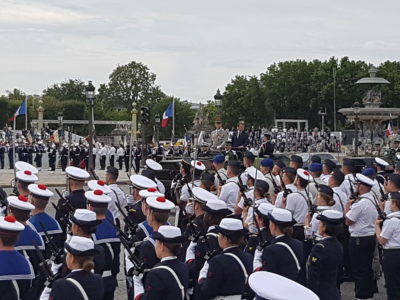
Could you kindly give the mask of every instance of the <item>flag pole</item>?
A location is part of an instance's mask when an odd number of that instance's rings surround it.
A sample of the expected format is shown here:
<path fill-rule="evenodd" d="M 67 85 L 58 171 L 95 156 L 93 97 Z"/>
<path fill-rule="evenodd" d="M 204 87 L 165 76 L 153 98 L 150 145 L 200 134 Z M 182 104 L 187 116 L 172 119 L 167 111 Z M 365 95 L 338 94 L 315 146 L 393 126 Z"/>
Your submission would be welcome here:
<path fill-rule="evenodd" d="M 172 144 L 175 136 L 175 97 L 173 97 L 173 108 L 172 106 L 173 112 L 173 119 L 172 134 L 172 140 L 171 138 Z"/>
<path fill-rule="evenodd" d="M 15 167 L 16 159 L 16 146 L 15 148 L 16 140 L 16 117 L 14 114 L 13 127 L 13 163 L 14 177 L 14 181 L 16 177 L 16 171 Z M 16 182 L 14 182 L 15 187 L 16 186 Z"/>

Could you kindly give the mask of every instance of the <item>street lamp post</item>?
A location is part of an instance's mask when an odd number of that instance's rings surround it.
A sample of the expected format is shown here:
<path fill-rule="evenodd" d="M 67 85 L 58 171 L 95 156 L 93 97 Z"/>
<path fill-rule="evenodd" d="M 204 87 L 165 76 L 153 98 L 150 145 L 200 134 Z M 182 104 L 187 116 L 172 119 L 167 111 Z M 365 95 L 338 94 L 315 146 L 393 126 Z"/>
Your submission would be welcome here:
<path fill-rule="evenodd" d="M 353 105 L 353 111 L 355 118 L 354 116 L 355 122 L 355 154 L 357 157 L 358 153 L 358 125 L 360 109 L 360 104 L 357 100 Z"/>
<path fill-rule="evenodd" d="M 60 167 L 61 163 L 61 149 L 63 142 L 63 133 L 64 135 L 63 128 L 63 112 L 61 111 L 59 112 L 58 113 L 58 127 L 59 125 L 58 131 L 59 143 L 58 147 L 59 157 L 59 162 L 58 164 Z"/>
<path fill-rule="evenodd" d="M 223 96 L 221 94 L 219 89 L 217 89 L 217 91 L 215 95 L 214 94 L 215 105 L 217 108 L 217 118 L 218 118 L 222 117 L 220 116 L 221 112 L 220 111 L 220 107 L 222 106 L 222 102 Z"/>
<path fill-rule="evenodd" d="M 324 123 L 325 123 L 324 121 L 326 113 L 326 108 L 324 107 L 320 107 L 320 111 L 319 109 L 318 113 L 321 117 L 321 133 L 324 133 Z"/>
<path fill-rule="evenodd" d="M 131 125 L 130 139 L 130 143 L 129 152 L 130 150 L 129 157 L 129 177 L 131 176 L 132 164 L 132 156 L 133 142 L 137 143 L 137 116 L 136 103 L 134 102 L 132 102 L 132 107 L 133 107 L 131 111 L 132 116 Z"/>
<path fill-rule="evenodd" d="M 93 82 L 89 81 L 88 84 L 85 89 L 86 97 L 87 102 L 89 106 L 89 157 L 88 161 L 89 165 L 88 168 L 89 170 L 93 170 L 93 113 L 94 109 L 95 93 L 95 88 L 92 83 Z"/>
<path fill-rule="evenodd" d="M 159 129 L 161 118 L 160 119 L 160 114 L 156 113 L 158 114 L 155 114 L 155 141 L 158 145 L 159 137 Z"/>

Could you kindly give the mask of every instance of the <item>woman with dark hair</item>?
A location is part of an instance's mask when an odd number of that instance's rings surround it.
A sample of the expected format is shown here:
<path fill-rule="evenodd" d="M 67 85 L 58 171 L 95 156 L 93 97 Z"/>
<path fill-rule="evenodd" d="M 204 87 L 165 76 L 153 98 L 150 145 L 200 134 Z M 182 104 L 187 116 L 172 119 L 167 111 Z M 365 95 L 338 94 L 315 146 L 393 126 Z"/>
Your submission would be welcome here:
<path fill-rule="evenodd" d="M 212 299 L 220 297 L 229 296 L 229 299 L 242 299 L 242 295 L 249 291 L 247 283 L 248 276 L 252 271 L 252 259 L 251 255 L 242 251 L 239 247 L 247 231 L 244 227 L 241 220 L 234 218 L 224 218 L 217 227 L 218 233 L 218 240 L 219 246 L 223 249 L 222 253 L 213 257 L 206 263 L 200 273 L 199 277 L 200 281 L 199 285 L 200 299 Z"/>
<path fill-rule="evenodd" d="M 339 271 L 343 265 L 343 249 L 341 244 L 337 239 L 338 234 L 341 232 L 344 219 L 343 214 L 339 211 L 329 209 L 331 210 L 325 210 L 316 217 L 320 221 L 318 231 L 322 239 L 318 243 L 314 245 L 311 251 L 308 262 L 308 267 L 307 286 L 319 296 L 321 300 L 337 300 L 341 299 L 340 292 L 337 286 L 337 279 Z"/>
<path fill-rule="evenodd" d="M 73 236 L 69 243 L 65 243 L 65 249 L 67 250 L 66 261 L 67 266 L 72 272 L 66 277 L 55 281 L 52 286 L 52 290 L 50 294 L 50 299 L 58 300 L 81 299 L 95 300 L 102 299 L 104 291 L 103 280 L 101 276 L 92 272 L 94 265 L 93 257 L 97 252 L 94 243 L 91 239 L 77 236 Z"/>
<path fill-rule="evenodd" d="M 159 299 L 168 300 L 182 300 L 186 299 L 186 294 L 189 276 L 186 264 L 178 260 L 178 257 L 183 249 L 182 244 L 184 238 L 181 233 L 181 231 L 178 227 L 167 225 L 163 225 L 158 228 L 158 230 L 153 233 L 154 239 L 156 240 L 155 249 L 157 256 L 160 260 L 147 274 L 143 285 L 141 285 L 141 281 L 135 280 L 135 299 L 148 299 L 155 300 Z"/>
<path fill-rule="evenodd" d="M 391 213 L 387 215 L 387 219 L 384 221 L 381 219 L 377 219 L 375 228 L 377 240 L 383 247 L 383 270 L 385 279 L 388 298 L 389 300 L 396 299 L 400 299 L 400 272 L 399 274 L 400 266 L 400 192 L 389 193 L 390 207 Z"/>

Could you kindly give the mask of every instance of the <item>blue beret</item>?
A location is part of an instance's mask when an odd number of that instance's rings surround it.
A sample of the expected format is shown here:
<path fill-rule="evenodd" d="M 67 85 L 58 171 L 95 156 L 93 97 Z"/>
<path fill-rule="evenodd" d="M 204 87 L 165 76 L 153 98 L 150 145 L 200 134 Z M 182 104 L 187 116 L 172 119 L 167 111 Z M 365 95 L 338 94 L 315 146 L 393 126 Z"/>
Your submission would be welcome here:
<path fill-rule="evenodd" d="M 370 176 L 375 174 L 375 170 L 372 168 L 366 168 L 362 171 L 362 175 L 366 176 Z"/>
<path fill-rule="evenodd" d="M 268 167 L 273 167 L 274 163 L 274 161 L 273 160 L 269 158 L 266 158 L 261 161 L 261 166 Z"/>
<path fill-rule="evenodd" d="M 221 163 L 225 161 L 225 156 L 222 154 L 218 154 L 214 156 L 213 161 L 215 163 Z"/>
<path fill-rule="evenodd" d="M 309 167 L 309 171 L 314 172 L 322 171 L 322 164 L 320 163 L 311 163 Z"/>

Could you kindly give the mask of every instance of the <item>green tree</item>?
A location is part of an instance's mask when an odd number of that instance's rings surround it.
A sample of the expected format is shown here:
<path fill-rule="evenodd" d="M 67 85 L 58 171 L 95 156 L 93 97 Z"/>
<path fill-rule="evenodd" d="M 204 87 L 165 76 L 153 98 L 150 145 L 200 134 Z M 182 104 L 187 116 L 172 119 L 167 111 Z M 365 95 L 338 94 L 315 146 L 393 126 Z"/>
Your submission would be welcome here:
<path fill-rule="evenodd" d="M 80 101 L 74 100 L 68 100 L 60 102 L 60 108 L 63 113 L 63 118 L 66 120 L 81 120 L 85 119 L 85 116 L 86 104 Z"/>
<path fill-rule="evenodd" d="M 392 61 L 386 61 L 379 66 L 379 70 L 377 75 L 386 79 L 390 82 L 390 84 L 381 86 L 382 95 L 383 101 L 383 106 L 388 107 L 400 107 L 400 62 L 395 61 L 391 62 Z"/>
<path fill-rule="evenodd" d="M 103 108 L 119 108 L 131 110 L 133 102 L 137 103 L 137 107 L 144 105 L 149 105 L 157 101 L 162 93 L 160 89 L 155 85 L 156 75 L 150 72 L 149 68 L 144 64 L 133 61 L 126 65 L 122 65 L 113 70 L 109 77 L 109 83 L 100 85 L 99 90 L 98 98 Z"/>
<path fill-rule="evenodd" d="M 3 128 L 6 124 L 9 117 L 8 114 L 8 101 L 7 97 L 1 96 L 0 99 L 0 128 Z"/>
<path fill-rule="evenodd" d="M 78 79 L 70 79 L 67 81 L 55 84 L 48 88 L 43 91 L 43 96 L 49 97 L 53 97 L 61 101 L 70 100 L 82 101 L 83 103 L 86 99 L 85 94 L 85 83 Z"/>

